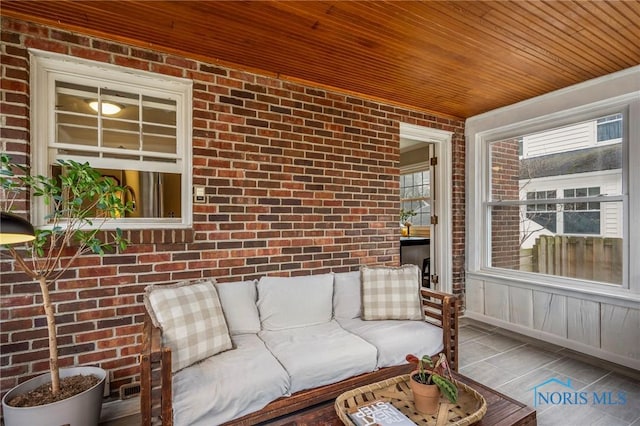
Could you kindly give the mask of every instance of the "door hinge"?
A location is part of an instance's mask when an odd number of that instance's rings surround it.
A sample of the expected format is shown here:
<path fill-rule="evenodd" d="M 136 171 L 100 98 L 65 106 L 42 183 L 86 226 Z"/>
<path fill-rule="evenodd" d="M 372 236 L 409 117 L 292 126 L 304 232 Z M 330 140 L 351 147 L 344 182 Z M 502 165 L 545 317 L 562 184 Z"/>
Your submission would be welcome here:
<path fill-rule="evenodd" d="M 437 164 L 437 157 L 431 157 L 430 160 L 430 165 L 432 166 L 436 166 Z"/>
<path fill-rule="evenodd" d="M 438 216 L 436 215 L 432 216 L 431 215 L 430 222 L 433 225 L 437 225 L 438 223 Z"/>

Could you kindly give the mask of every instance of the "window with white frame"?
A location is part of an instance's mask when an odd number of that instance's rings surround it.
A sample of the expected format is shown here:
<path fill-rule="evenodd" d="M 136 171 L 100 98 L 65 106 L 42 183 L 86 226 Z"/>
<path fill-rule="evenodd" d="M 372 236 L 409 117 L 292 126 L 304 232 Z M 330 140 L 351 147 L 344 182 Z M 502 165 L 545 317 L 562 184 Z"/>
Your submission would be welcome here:
<path fill-rule="evenodd" d="M 430 203 L 430 172 L 428 168 L 417 171 L 412 171 L 401 174 L 400 181 L 400 189 L 401 209 L 406 212 L 411 212 L 415 214 L 408 219 L 413 226 L 430 226 L 430 218 L 431 214 Z"/>
<path fill-rule="evenodd" d="M 601 231 L 601 218 L 600 203 L 591 201 L 583 201 L 581 202 L 567 202 L 563 203 L 563 218 L 562 222 L 563 228 L 563 233 L 570 234 L 599 235 Z M 581 199 L 592 197 L 596 197 L 600 195 L 600 187 L 590 187 L 586 188 L 575 188 L 563 190 L 564 199 L 576 198 Z"/>
<path fill-rule="evenodd" d="M 191 223 L 191 81 L 119 67 L 71 57 L 32 50 L 32 98 L 34 149 L 33 150 L 35 173 L 52 176 L 62 172 L 55 164 L 58 159 L 87 162 L 103 174 L 113 178 L 127 190 L 121 196 L 133 204 L 134 209 L 126 217 L 115 219 L 119 228 L 136 227 L 185 226 Z M 37 225 L 46 225 L 45 205 L 36 205 L 36 217 Z"/>
<path fill-rule="evenodd" d="M 489 175 L 488 191 L 485 206 L 489 223 L 491 252 L 488 261 L 490 267 L 539 273 L 547 275 L 580 278 L 611 284 L 622 285 L 624 234 L 624 152 L 626 148 L 622 138 L 616 143 L 599 146 L 575 138 L 574 133 L 561 127 L 543 130 L 532 134 L 491 141 L 486 144 Z M 519 141 L 523 139 L 534 141 L 530 146 L 537 154 L 529 157 L 519 155 Z M 567 129 L 579 128 L 581 123 L 569 123 Z M 594 125 L 603 119 L 599 117 L 588 121 Z M 613 115 L 623 121 L 623 113 Z M 564 135 L 572 135 L 569 140 Z"/>
<path fill-rule="evenodd" d="M 557 222 L 556 203 L 537 203 L 535 204 L 528 204 L 526 207 L 526 218 L 534 222 L 541 227 L 550 231 L 551 232 L 555 233 L 557 229 Z M 527 200 L 539 200 L 556 199 L 556 190 L 550 191 L 541 191 L 527 192 Z"/>
<path fill-rule="evenodd" d="M 616 114 L 601 118 L 596 121 L 596 134 L 597 132 L 596 141 L 599 143 L 620 140 L 622 137 L 622 114 Z"/>

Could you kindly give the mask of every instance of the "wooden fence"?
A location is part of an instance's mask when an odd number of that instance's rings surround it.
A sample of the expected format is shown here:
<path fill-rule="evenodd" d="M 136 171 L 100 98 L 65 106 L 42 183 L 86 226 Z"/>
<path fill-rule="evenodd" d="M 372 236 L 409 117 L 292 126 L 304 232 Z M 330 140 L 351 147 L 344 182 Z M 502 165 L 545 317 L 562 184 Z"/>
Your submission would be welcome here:
<path fill-rule="evenodd" d="M 618 238 L 560 236 L 542 236 L 537 239 L 532 251 L 531 260 L 531 271 L 552 275 L 578 278 L 615 284 L 622 284 L 623 240 Z"/>

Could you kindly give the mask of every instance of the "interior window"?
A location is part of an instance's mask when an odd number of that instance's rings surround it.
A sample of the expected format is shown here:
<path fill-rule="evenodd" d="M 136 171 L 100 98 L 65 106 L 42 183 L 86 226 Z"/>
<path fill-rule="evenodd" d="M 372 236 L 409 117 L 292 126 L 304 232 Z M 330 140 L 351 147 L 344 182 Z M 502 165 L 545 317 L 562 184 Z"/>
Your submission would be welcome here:
<path fill-rule="evenodd" d="M 35 54 L 33 64 L 36 77 L 33 97 L 35 120 L 51 123 L 43 127 L 47 131 L 37 132 L 36 141 L 42 147 L 33 154 L 48 153 L 46 160 L 33 162 L 43 169 L 37 173 L 54 176 L 62 171 L 56 165 L 58 159 L 87 162 L 102 173 L 115 179 L 125 190 L 121 195 L 124 201 L 131 201 L 134 207 L 133 211 L 116 220 L 121 227 L 155 224 L 171 223 L 186 225 L 191 219 L 187 212 L 191 209 L 190 184 L 190 133 L 191 124 L 187 108 L 190 107 L 191 83 L 180 79 L 156 75 L 152 78 L 143 72 L 138 75 L 133 70 L 100 69 L 101 64 L 88 65 L 90 61 L 73 58 L 74 63 L 56 58 L 40 58 Z M 46 206 L 39 206 L 39 224 L 46 224 Z M 54 99 L 54 103 L 48 108 L 47 98 Z"/>
<path fill-rule="evenodd" d="M 429 226 L 431 213 L 430 204 L 430 174 L 429 169 L 401 175 L 400 186 L 401 209 L 415 214 L 409 218 L 412 226 Z"/>

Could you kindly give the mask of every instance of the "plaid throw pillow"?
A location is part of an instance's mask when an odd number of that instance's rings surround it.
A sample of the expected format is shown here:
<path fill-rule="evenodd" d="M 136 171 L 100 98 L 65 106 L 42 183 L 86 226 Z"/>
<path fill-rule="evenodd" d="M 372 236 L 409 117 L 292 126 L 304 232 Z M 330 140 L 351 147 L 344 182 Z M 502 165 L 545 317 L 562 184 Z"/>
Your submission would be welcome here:
<path fill-rule="evenodd" d="M 223 351 L 230 349 L 232 345 L 220 302 L 215 286 L 210 280 L 201 282 L 185 282 L 172 285 L 164 285 L 148 286 L 145 290 L 144 302 L 154 324 L 162 329 L 163 343 L 170 347 L 172 352 L 172 372 L 176 372 L 190 365 Z"/>
<path fill-rule="evenodd" d="M 420 294 L 420 280 L 421 276 L 419 267 L 415 265 L 404 265 L 400 267 L 361 267 L 362 303 L 362 319 L 367 320 L 386 320 L 390 319 L 401 320 L 419 320 L 423 318 Z"/>

